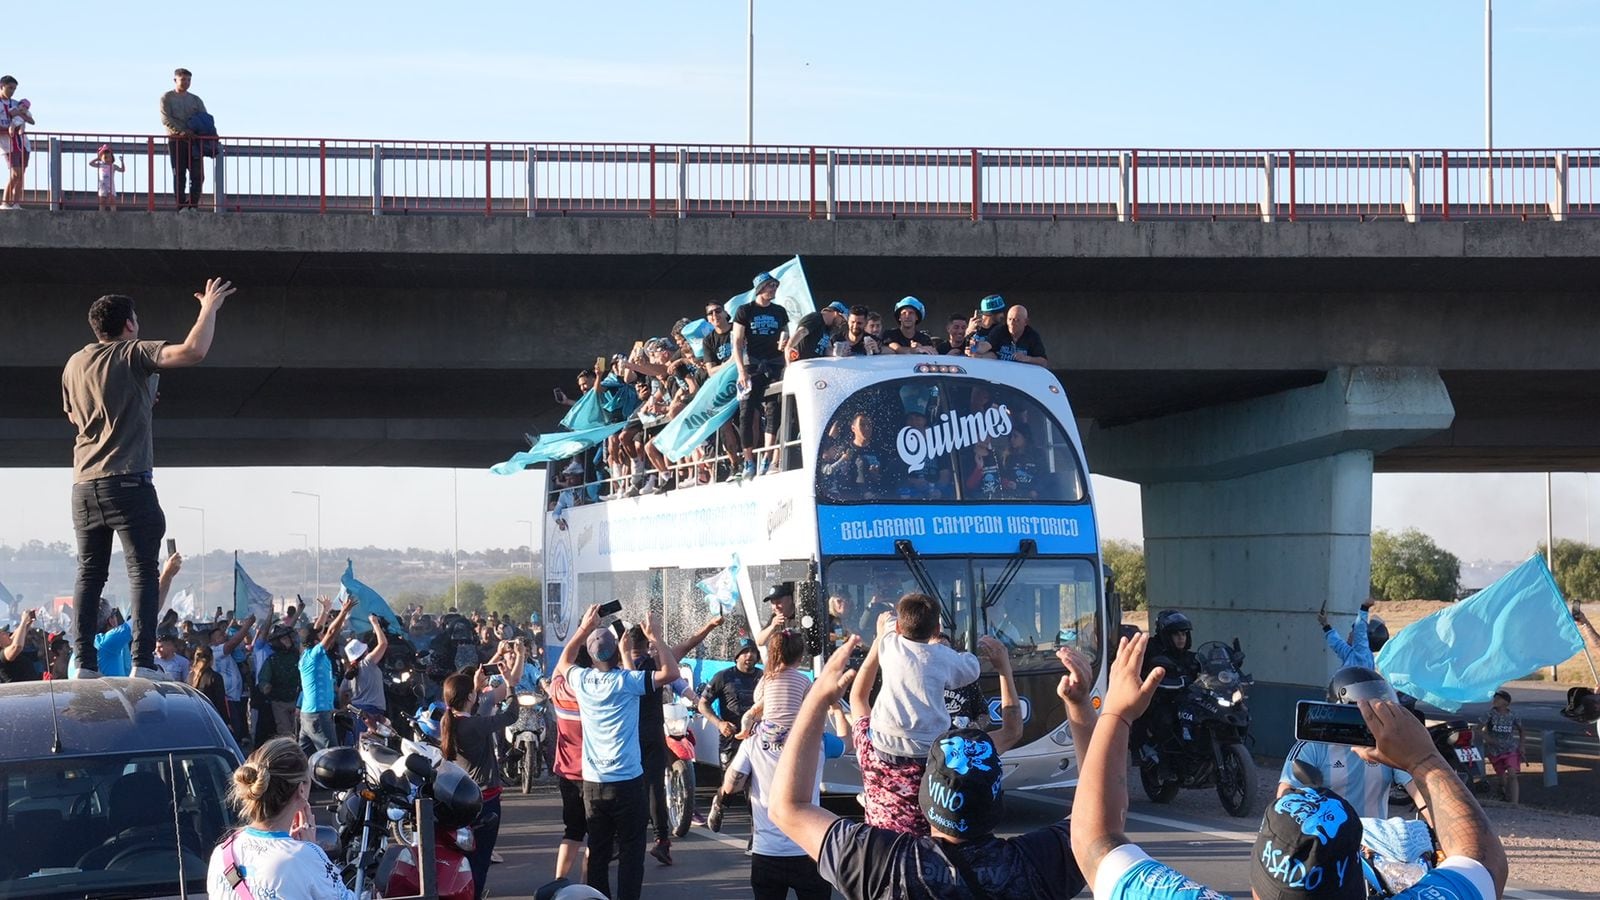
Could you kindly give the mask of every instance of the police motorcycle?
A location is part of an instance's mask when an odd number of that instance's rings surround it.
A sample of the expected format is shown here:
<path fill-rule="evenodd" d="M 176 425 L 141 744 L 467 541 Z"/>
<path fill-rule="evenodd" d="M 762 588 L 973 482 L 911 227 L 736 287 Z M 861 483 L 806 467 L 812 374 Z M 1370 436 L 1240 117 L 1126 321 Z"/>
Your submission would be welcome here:
<path fill-rule="evenodd" d="M 472 825 L 482 809 L 482 792 L 463 768 L 444 759 L 436 747 L 406 739 L 380 719 L 355 746 L 320 750 L 310 759 L 314 783 L 336 793 L 335 819 L 340 852 L 330 853 L 345 883 L 359 898 L 375 892 L 390 896 L 419 895 L 423 888 L 422 866 L 432 863 L 432 892 L 444 900 L 473 900 L 475 888 L 467 855 L 475 846 Z M 420 834 L 432 830 L 431 852 L 422 852 Z M 427 801 L 429 823 L 419 822 L 419 800 Z M 425 732 L 427 726 L 414 718 L 412 724 Z"/>
<path fill-rule="evenodd" d="M 516 693 L 515 698 L 518 705 L 518 719 L 505 729 L 508 746 L 504 761 L 507 782 L 520 784 L 523 794 L 530 793 L 534 782 L 544 774 L 548 748 L 550 744 L 547 695 L 541 690 Z"/>
<path fill-rule="evenodd" d="M 1225 812 L 1240 818 L 1251 813 L 1256 790 L 1256 769 L 1247 745 L 1252 742 L 1247 698 L 1253 679 L 1242 671 L 1244 655 L 1237 639 L 1230 645 L 1210 641 L 1191 654 L 1187 653 L 1192 624 L 1180 611 L 1167 610 L 1158 615 L 1156 629 L 1158 646 L 1147 666 L 1161 665 L 1167 669 L 1154 703 L 1141 719 L 1145 740 L 1136 748 L 1141 782 L 1148 797 L 1155 803 L 1171 803 L 1182 789 L 1215 788 Z"/>

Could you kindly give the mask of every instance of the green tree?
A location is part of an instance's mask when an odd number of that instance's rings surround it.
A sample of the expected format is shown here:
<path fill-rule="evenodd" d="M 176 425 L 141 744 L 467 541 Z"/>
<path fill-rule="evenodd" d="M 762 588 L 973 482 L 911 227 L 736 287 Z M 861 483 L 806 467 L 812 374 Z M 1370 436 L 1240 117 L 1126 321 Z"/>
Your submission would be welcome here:
<path fill-rule="evenodd" d="M 446 586 L 440 595 L 437 604 L 442 611 L 455 606 L 461 614 L 486 611 L 487 590 L 481 583 L 474 581 L 462 581 L 459 585 L 459 597 L 455 586 Z"/>
<path fill-rule="evenodd" d="M 1427 535 L 1414 527 L 1397 534 L 1381 529 L 1374 531 L 1371 537 L 1372 554 L 1370 594 L 1374 598 L 1384 600 L 1424 599 L 1446 601 L 1454 601 L 1459 589 L 1460 561 L 1456 556 L 1442 549 Z"/>
<path fill-rule="evenodd" d="M 487 592 L 487 603 L 488 609 L 509 617 L 516 623 L 528 623 L 530 614 L 537 610 L 542 597 L 542 585 L 538 580 L 519 575 L 508 577 L 490 586 Z"/>
<path fill-rule="evenodd" d="M 1121 595 L 1122 608 L 1126 610 L 1144 609 L 1147 605 L 1146 586 L 1146 564 L 1142 546 L 1133 542 L 1118 540 L 1103 541 L 1101 551 L 1104 564 L 1110 568 L 1113 574 L 1115 588 Z"/>
<path fill-rule="evenodd" d="M 1591 601 L 1600 599 L 1600 549 L 1582 542 L 1558 538 L 1555 542 L 1552 564 L 1555 580 L 1563 595 L 1570 601 Z M 1541 542 L 1536 548 L 1538 555 L 1545 556 L 1545 545 Z"/>

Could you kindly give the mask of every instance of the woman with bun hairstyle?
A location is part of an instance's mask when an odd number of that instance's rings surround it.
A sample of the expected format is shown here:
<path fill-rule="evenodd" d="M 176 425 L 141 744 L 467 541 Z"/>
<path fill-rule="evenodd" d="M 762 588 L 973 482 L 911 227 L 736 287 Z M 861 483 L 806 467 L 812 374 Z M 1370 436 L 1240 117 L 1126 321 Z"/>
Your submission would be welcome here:
<path fill-rule="evenodd" d="M 230 794 L 247 826 L 229 834 L 213 852 L 206 876 L 209 900 L 243 900 L 272 897 L 314 900 L 355 900 L 355 895 L 339 881 L 335 868 L 321 848 L 313 842 L 315 823 L 308 803 L 311 781 L 308 759 L 293 738 L 279 737 L 262 744 L 235 773 Z"/>

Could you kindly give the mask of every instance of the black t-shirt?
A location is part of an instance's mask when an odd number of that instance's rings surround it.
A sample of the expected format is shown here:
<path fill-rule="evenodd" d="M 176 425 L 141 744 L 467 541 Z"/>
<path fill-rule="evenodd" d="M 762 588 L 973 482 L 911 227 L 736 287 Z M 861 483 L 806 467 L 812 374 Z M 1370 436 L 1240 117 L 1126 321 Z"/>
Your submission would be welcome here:
<path fill-rule="evenodd" d="M 731 331 L 724 333 L 714 331 L 702 339 L 703 357 L 708 368 L 713 367 L 728 360 L 731 355 Z"/>
<path fill-rule="evenodd" d="M 946 338 L 936 341 L 935 348 L 937 355 L 964 355 L 968 345 L 966 341 L 958 346 L 953 344 Z"/>
<path fill-rule="evenodd" d="M 503 780 L 495 745 L 495 735 L 516 722 L 519 712 L 518 704 L 512 703 L 499 710 L 487 710 L 477 715 L 455 716 L 452 726 L 454 733 L 456 756 L 454 762 L 462 766 L 478 785 L 485 790 L 502 787 Z"/>
<path fill-rule="evenodd" d="M 10 683 L 40 680 L 41 677 L 37 665 L 37 654 L 30 649 L 25 649 L 18 654 L 16 659 L 8 661 L 0 653 L 0 683 Z M 19 633 L 13 636 L 14 640 L 23 640 L 23 636 Z"/>
<path fill-rule="evenodd" d="M 935 343 L 932 337 L 923 331 L 915 331 L 909 339 L 901 332 L 898 327 L 885 333 L 881 342 L 886 347 L 903 347 L 909 350 L 913 343 L 923 347 L 933 347 Z"/>
<path fill-rule="evenodd" d="M 824 322 L 821 312 L 814 312 L 806 315 L 798 322 L 798 327 L 806 332 L 803 342 L 795 347 L 797 359 L 809 359 L 827 356 L 833 342 L 832 332 Z"/>
<path fill-rule="evenodd" d="M 651 682 L 646 692 L 640 699 L 640 712 L 638 720 L 638 730 L 642 761 L 662 760 L 666 749 L 662 692 L 654 687 L 654 677 L 660 666 L 653 658 L 646 658 L 635 668 L 646 673 Z"/>
<path fill-rule="evenodd" d="M 777 344 L 788 327 L 788 315 L 786 310 L 775 302 L 763 307 L 752 300 L 739 307 L 734 317 L 734 323 L 745 326 L 748 362 L 755 363 L 772 360 L 781 361 L 782 357 Z"/>
<path fill-rule="evenodd" d="M 704 688 L 701 695 L 716 711 L 720 719 L 732 723 L 737 729 L 743 716 L 754 704 L 754 692 L 763 674 L 759 666 L 748 673 L 740 672 L 736 665 L 718 672 Z M 737 743 L 733 739 L 723 736 L 719 742 L 728 747 Z"/>
<path fill-rule="evenodd" d="M 979 886 L 992 897 L 1072 898 L 1087 885 L 1073 858 L 1067 819 L 1014 838 L 988 838 L 958 844 L 878 828 L 841 818 L 830 827 L 819 851 L 818 870 L 847 900 L 892 897 L 908 900 L 969 900 L 973 895 L 952 860 L 959 859 L 972 873 Z"/>
<path fill-rule="evenodd" d="M 882 346 L 878 339 L 864 333 L 860 340 L 848 343 L 851 349 L 851 355 L 858 356 L 873 355 L 882 352 Z"/>
<path fill-rule="evenodd" d="M 1004 323 L 993 328 L 984 339 L 1000 360 L 1012 360 L 1018 350 L 1030 356 L 1042 358 L 1047 357 L 1044 345 L 1038 333 L 1031 326 L 1026 326 L 1021 338 L 1014 339 L 1009 329 Z"/>

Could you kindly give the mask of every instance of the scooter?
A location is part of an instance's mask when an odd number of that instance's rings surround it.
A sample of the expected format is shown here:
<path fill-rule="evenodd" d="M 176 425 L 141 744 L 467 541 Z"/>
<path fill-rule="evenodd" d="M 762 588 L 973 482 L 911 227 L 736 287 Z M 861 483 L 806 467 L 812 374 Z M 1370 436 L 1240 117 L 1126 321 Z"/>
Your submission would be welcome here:
<path fill-rule="evenodd" d="M 471 827 L 482 808 L 482 792 L 462 767 L 444 760 L 436 748 L 400 737 L 382 721 L 354 747 L 329 748 L 312 755 L 312 778 L 317 785 L 337 792 L 338 806 L 335 817 L 342 852 L 333 858 L 341 863 L 342 880 L 360 898 L 374 887 L 387 896 L 417 895 L 422 891 L 420 866 L 433 865 L 435 894 L 447 900 L 473 900 L 475 888 L 467 858 L 476 841 Z M 418 843 L 416 814 L 418 798 L 431 798 L 434 840 L 425 853 Z"/>
<path fill-rule="evenodd" d="M 519 706 L 518 720 L 505 730 L 509 748 L 505 758 L 507 780 L 521 785 L 523 794 L 530 793 L 534 782 L 544 774 L 548 741 L 548 720 L 545 694 L 539 691 L 517 694 L 516 699 Z"/>
<path fill-rule="evenodd" d="M 675 702 L 664 706 L 663 712 L 666 743 L 670 755 L 670 764 L 665 774 L 667 807 L 673 835 L 680 838 L 688 834 L 695 811 L 696 777 L 695 773 L 696 739 L 690 724 L 695 713 L 688 707 Z"/>

